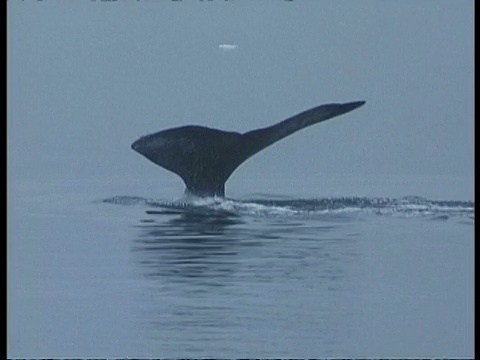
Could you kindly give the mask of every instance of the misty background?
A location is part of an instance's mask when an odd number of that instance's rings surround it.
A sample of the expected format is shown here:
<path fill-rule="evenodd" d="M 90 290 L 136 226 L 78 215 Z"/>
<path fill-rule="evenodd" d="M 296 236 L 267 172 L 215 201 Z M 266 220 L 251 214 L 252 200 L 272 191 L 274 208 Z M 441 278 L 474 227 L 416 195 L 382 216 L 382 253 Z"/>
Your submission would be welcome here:
<path fill-rule="evenodd" d="M 325 103 L 365 100 L 367 105 L 346 115 L 299 132 L 261 152 L 242 165 L 227 182 L 227 194 L 235 196 L 248 192 L 283 193 L 282 181 L 289 179 L 299 187 L 289 190 L 289 195 L 302 195 L 302 184 L 314 185 L 318 196 L 346 195 L 371 196 L 414 195 L 461 200 L 473 200 L 473 1 L 279 1 L 216 0 L 150 1 L 15 1 L 7 4 L 7 144 L 9 187 L 20 181 L 48 181 L 60 179 L 78 184 L 101 178 L 108 182 L 112 194 L 155 196 L 164 184 L 171 184 L 171 196 L 181 195 L 184 186 L 180 178 L 151 163 L 130 149 L 130 144 L 140 136 L 171 127 L 193 124 L 240 132 L 271 125 L 304 110 Z M 220 44 L 235 44 L 237 48 L 226 51 Z M 381 177 L 381 182 L 370 183 L 372 177 Z"/>
<path fill-rule="evenodd" d="M 323 357 L 472 357 L 474 345 L 474 202 L 473 1 L 447 0 L 292 0 L 122 0 L 118 1 L 8 0 L 7 5 L 7 237 L 8 311 L 7 338 L 9 358 L 160 357 L 168 358 Z M 255 155 L 238 168 L 226 184 L 227 199 L 183 200 L 183 180 L 134 152 L 129 146 L 142 135 L 191 123 L 239 133 L 269 126 L 310 108 L 327 103 L 366 100 L 360 109 L 298 132 Z"/>

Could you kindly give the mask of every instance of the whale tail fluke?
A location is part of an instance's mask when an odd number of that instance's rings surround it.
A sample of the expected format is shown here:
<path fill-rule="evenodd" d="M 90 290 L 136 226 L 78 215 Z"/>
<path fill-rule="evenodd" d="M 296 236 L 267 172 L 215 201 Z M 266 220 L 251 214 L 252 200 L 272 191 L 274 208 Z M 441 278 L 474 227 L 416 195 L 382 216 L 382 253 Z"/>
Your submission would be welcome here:
<path fill-rule="evenodd" d="M 225 183 L 234 170 L 246 160 L 263 149 L 293 133 L 304 128 L 346 113 L 364 105 L 364 100 L 342 104 L 326 104 L 305 111 L 278 123 L 272 126 L 247 132 L 243 134 L 235 132 L 228 132 L 201 126 L 185 126 L 165 130 L 139 138 L 131 145 L 132 149 L 141 154 L 156 164 L 179 175 L 185 183 L 187 192 L 199 196 L 225 196 Z"/>

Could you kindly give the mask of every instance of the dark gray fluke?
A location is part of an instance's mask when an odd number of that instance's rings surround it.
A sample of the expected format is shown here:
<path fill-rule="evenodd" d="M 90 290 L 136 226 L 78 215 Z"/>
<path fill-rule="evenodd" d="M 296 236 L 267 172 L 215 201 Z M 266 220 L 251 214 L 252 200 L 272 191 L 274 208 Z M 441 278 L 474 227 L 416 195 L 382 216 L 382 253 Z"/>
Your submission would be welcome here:
<path fill-rule="evenodd" d="M 186 192 L 198 196 L 225 196 L 225 183 L 234 170 L 246 160 L 258 152 L 281 139 L 301 129 L 343 114 L 353 110 L 365 104 L 365 100 L 342 104 L 326 104 L 305 111 L 267 128 L 258 129 L 242 134 L 235 132 L 228 132 L 200 126 L 185 126 L 164 130 L 150 135 L 144 136 L 137 140 L 131 145 L 132 149 L 141 154 L 156 164 L 179 175 L 183 180 L 186 186 Z"/>

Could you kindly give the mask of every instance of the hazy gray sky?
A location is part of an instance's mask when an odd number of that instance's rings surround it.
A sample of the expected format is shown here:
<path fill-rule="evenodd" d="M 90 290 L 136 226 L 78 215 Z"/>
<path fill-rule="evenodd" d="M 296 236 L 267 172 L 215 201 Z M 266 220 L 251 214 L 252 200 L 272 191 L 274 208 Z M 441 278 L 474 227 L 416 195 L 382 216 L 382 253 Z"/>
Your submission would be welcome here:
<path fill-rule="evenodd" d="M 115 2 L 43 0 L 9 0 L 7 5 L 8 115 L 8 165 L 11 176 L 16 178 L 76 178 L 101 176 L 124 177 L 133 174 L 148 177 L 175 177 L 151 164 L 130 149 L 130 144 L 141 135 L 180 125 L 197 124 L 240 132 L 270 125 L 311 107 L 330 102 L 367 101 L 365 106 L 340 118 L 304 130 L 259 153 L 239 168 L 230 181 L 265 173 L 281 177 L 331 175 L 340 176 L 371 176 L 377 174 L 407 177 L 438 175 L 454 175 L 465 179 L 464 186 L 473 185 L 473 1 L 299 0 L 247 0 L 211 1 L 127 0 Z M 223 43 L 237 44 L 238 48 L 229 52 L 218 48 Z"/>

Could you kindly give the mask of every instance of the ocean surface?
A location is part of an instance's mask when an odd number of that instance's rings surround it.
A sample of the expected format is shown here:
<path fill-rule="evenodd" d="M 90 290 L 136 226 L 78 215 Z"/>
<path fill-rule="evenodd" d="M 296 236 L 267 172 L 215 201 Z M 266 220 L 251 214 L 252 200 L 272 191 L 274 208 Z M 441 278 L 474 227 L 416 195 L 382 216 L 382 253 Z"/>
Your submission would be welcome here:
<path fill-rule="evenodd" d="M 454 182 L 441 182 L 445 188 L 436 188 L 427 181 L 411 179 L 406 182 L 373 178 L 365 182 L 352 182 L 348 193 L 330 184 L 321 195 L 308 179 L 296 178 L 295 182 L 271 179 L 263 183 L 254 179 L 239 180 L 227 189 L 227 199 L 182 197 L 178 180 L 164 183 L 157 179 L 142 184 L 143 178 L 112 177 L 91 179 L 8 180 L 7 269 L 8 273 L 7 354 L 10 358 L 85 357 L 242 358 L 269 357 L 474 357 L 474 203 L 469 196 L 460 195 Z"/>

